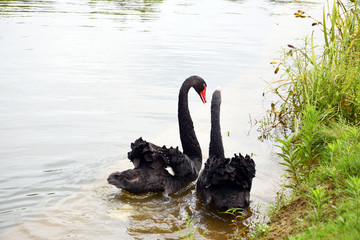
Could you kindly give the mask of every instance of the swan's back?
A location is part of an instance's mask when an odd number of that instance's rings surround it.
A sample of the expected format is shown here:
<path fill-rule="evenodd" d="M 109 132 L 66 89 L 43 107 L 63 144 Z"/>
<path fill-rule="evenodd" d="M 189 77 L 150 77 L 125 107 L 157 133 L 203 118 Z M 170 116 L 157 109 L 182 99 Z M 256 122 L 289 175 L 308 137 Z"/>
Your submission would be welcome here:
<path fill-rule="evenodd" d="M 240 154 L 231 158 L 221 158 L 213 157 L 208 159 L 203 170 L 200 175 L 197 185 L 197 189 L 200 196 L 201 200 L 208 204 L 212 203 L 218 211 L 224 211 L 230 208 L 245 208 L 249 206 L 250 200 L 250 193 L 252 185 L 252 181 L 255 176 L 255 162 L 247 155 L 244 157 Z"/>
<path fill-rule="evenodd" d="M 166 182 L 172 177 L 165 169 L 167 166 L 167 157 L 166 153 L 168 150 L 165 146 L 161 147 L 145 141 L 141 137 L 133 143 L 131 143 L 131 147 L 132 151 L 128 152 L 128 157 L 134 165 L 134 169 L 130 169 L 122 172 L 113 172 L 108 178 L 109 183 L 119 188 L 124 189 L 132 193 L 158 192 L 165 191 Z"/>
<path fill-rule="evenodd" d="M 139 138 L 133 143 L 131 143 L 131 149 L 133 150 L 128 153 L 128 157 L 134 165 L 134 169 L 130 169 L 122 172 L 113 172 L 108 178 L 109 183 L 121 189 L 127 190 L 128 192 L 135 193 L 158 192 L 164 192 L 165 194 L 169 194 L 178 190 L 197 178 L 200 167 L 196 164 L 188 156 L 184 154 L 177 148 L 172 147 L 168 148 L 166 146 L 160 147 L 152 143 L 145 141 L 141 138 Z M 175 174 L 170 174 L 166 169 L 168 167 L 172 168 Z"/>
<path fill-rule="evenodd" d="M 152 143 L 145 141 L 140 137 L 141 138 L 137 139 L 134 143 L 131 143 L 131 150 L 133 151 L 128 152 L 128 158 L 134 165 L 135 169 L 138 168 L 148 168 L 161 170 L 167 167 L 166 160 L 166 154 L 167 150 L 165 146 L 161 147 L 158 146 Z"/>

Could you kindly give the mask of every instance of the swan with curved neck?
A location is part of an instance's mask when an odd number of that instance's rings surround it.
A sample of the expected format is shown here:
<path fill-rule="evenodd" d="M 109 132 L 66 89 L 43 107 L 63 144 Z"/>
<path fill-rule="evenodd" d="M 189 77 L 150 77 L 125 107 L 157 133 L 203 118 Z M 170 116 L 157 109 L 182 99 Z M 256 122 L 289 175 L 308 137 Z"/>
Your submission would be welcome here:
<path fill-rule="evenodd" d="M 224 158 L 224 150 L 222 140 L 220 122 L 221 90 L 217 89 L 212 95 L 211 108 L 211 129 L 210 136 L 209 157 L 205 164 L 203 171 L 200 174 L 197 184 L 197 191 L 201 200 L 206 204 L 213 204 L 218 211 L 224 211 L 231 208 L 245 208 L 249 206 L 250 202 L 250 192 L 253 178 L 255 177 L 255 163 L 247 154 L 244 158 L 241 154 L 235 156 L 231 158 Z"/>
<path fill-rule="evenodd" d="M 175 192 L 197 178 L 202 164 L 202 155 L 200 146 L 196 136 L 193 123 L 188 106 L 188 92 L 192 87 L 198 93 L 203 103 L 206 103 L 206 83 L 201 77 L 195 76 L 191 76 L 184 81 L 179 91 L 178 106 L 178 120 L 180 137 L 183 149 L 183 152 L 179 151 L 178 147 L 174 148 L 173 147 L 167 148 L 165 146 L 161 147 L 143 140 L 141 137 L 131 144 L 132 151 L 128 152 L 128 157 L 134 165 L 134 169 L 130 169 L 122 172 L 114 172 L 108 178 L 109 183 L 119 188 L 134 193 L 157 192 L 164 192 L 168 194 Z M 174 174 L 170 174 L 165 168 L 170 167 L 174 170 Z"/>

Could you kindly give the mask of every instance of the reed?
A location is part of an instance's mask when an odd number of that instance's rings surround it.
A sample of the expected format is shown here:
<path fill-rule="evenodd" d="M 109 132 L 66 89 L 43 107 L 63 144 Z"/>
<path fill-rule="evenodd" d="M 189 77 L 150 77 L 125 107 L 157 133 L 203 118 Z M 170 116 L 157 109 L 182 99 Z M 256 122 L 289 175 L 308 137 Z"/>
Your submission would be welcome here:
<path fill-rule="evenodd" d="M 269 85 L 267 88 L 280 98 L 269 111 L 277 118 L 273 123 L 277 125 L 280 123 L 289 127 L 294 131 L 294 119 L 300 120 L 303 112 L 307 106 L 313 106 L 320 112 L 326 112 L 328 116 L 326 120 L 329 121 L 334 118 L 343 118 L 350 124 L 359 125 L 360 109 L 360 23 L 359 6 L 360 2 L 357 0 L 350 5 L 346 6 L 340 1 L 334 1 L 332 10 L 328 3 L 328 15 L 324 9 L 322 21 L 318 21 L 302 11 L 299 15 L 310 18 L 314 21 L 314 26 L 319 26 L 322 32 L 323 30 L 324 46 L 315 46 L 313 34 L 309 37 L 307 37 L 302 47 L 296 47 L 288 44 L 288 48 L 277 65 L 283 70 L 282 78 Z"/>

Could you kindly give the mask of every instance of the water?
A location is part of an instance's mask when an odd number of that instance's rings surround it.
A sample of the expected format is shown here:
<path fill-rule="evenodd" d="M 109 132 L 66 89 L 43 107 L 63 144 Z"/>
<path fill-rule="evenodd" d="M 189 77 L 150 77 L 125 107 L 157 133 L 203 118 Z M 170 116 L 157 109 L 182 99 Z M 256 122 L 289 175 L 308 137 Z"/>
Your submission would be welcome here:
<path fill-rule="evenodd" d="M 265 111 L 262 93 L 267 81 L 274 79 L 272 66 L 268 62 L 279 56 L 278 51 L 298 37 L 310 32 L 310 21 L 294 19 L 292 15 L 298 8 L 321 16 L 322 1 L 229 1 L 223 0 L 205 1 L 171 0 L 145 1 L 115 1 L 56 0 L 52 1 L 0 1 L 0 8 L 0 201 L 0 239 L 178 239 L 178 227 L 184 228 L 186 216 L 190 215 L 200 230 L 207 232 L 206 239 L 222 239 L 230 237 L 234 229 L 231 225 L 231 217 L 217 213 L 212 209 L 203 207 L 199 201 L 193 184 L 170 197 L 159 194 L 134 195 L 123 192 L 107 184 L 106 179 L 111 172 L 132 167 L 126 158 L 130 143 L 140 136 L 159 145 L 180 146 L 177 125 L 177 94 L 183 80 L 191 75 L 200 75 L 208 84 L 208 103 L 214 89 L 219 85 L 224 89 L 221 120 L 226 156 L 236 153 L 253 153 L 257 166 L 257 176 L 254 180 L 248 219 L 256 218 L 262 213 L 255 213 L 256 205 L 274 200 L 282 170 L 278 165 L 273 142 L 261 142 L 257 140 L 259 133 L 249 123 L 249 118 L 261 118 Z M 190 107 L 197 134 L 206 160 L 209 140 L 210 103 L 203 105 L 194 91 L 190 95 Z"/>

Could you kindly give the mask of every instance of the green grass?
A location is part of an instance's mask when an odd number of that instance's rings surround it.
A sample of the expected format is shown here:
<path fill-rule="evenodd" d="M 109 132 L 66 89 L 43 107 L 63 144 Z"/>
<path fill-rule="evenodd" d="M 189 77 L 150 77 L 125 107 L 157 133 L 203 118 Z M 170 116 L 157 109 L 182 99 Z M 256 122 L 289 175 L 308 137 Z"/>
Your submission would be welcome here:
<path fill-rule="evenodd" d="M 335 235 L 337 239 L 358 239 L 360 232 L 359 220 L 360 216 L 359 211 L 360 181 L 360 177 L 350 177 L 346 182 L 347 186 L 345 186 L 343 193 L 342 191 L 343 196 L 337 196 L 338 200 L 342 198 L 344 202 L 340 202 L 330 207 L 325 208 L 326 200 L 326 194 L 324 197 L 325 190 L 321 190 L 310 198 L 315 202 L 313 211 L 309 214 L 315 214 L 317 218 L 308 222 L 313 223 L 302 232 L 288 238 L 291 239 L 333 239 Z M 331 211 L 335 211 L 335 213 L 327 216 L 327 212 Z M 319 213 L 323 215 L 323 219 L 318 215 Z"/>
<path fill-rule="evenodd" d="M 199 233 L 199 229 L 198 227 L 194 225 L 193 219 L 189 216 L 187 216 L 185 220 L 186 227 L 182 229 L 183 228 L 179 228 L 179 232 L 178 230 L 177 233 L 179 237 L 179 239 L 186 239 L 190 240 L 197 239 L 205 239 L 206 232 Z"/>
<path fill-rule="evenodd" d="M 357 239 L 360 234 L 360 170 L 359 166 L 360 158 L 360 141 L 359 134 L 360 128 L 357 126 L 352 126 L 342 123 L 335 122 L 326 126 L 320 126 L 314 137 L 323 139 L 323 141 L 316 143 L 319 147 L 317 157 L 315 162 L 302 161 L 301 157 L 297 154 L 299 167 L 287 172 L 287 181 L 284 186 L 292 189 L 292 193 L 290 197 L 286 199 L 284 194 L 274 203 L 269 214 L 271 220 L 267 229 L 271 229 L 265 235 L 264 239 L 271 239 L 279 235 L 286 239 L 331 239 L 335 236 L 339 239 Z M 298 137 L 291 145 L 293 149 L 304 147 L 300 144 L 303 138 Z M 291 135 L 293 136 L 301 136 L 301 128 L 299 133 Z M 298 180 L 295 182 L 294 174 L 298 174 Z M 260 239 L 259 234 L 253 239 Z M 311 168 L 307 168 L 307 164 L 311 164 Z"/>

